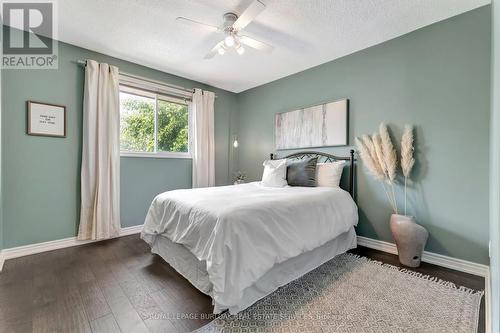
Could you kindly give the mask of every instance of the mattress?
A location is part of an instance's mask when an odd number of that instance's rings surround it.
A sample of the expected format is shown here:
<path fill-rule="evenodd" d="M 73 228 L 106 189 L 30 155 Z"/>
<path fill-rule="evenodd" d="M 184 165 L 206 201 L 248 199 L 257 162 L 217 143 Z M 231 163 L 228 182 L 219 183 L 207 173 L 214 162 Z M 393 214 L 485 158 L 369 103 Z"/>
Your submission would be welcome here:
<path fill-rule="evenodd" d="M 346 232 L 341 234 L 336 238 L 313 250 L 305 252 L 295 257 L 289 259 L 274 266 L 253 284 L 243 290 L 242 296 L 238 303 L 228 308 L 220 305 L 214 301 L 214 313 L 219 313 L 227 309 L 231 314 L 235 314 L 248 307 L 260 299 L 268 295 L 280 287 L 298 278 L 340 254 L 345 252 L 357 246 L 357 239 L 354 227 L 352 227 Z M 206 261 L 197 259 L 185 246 L 173 242 L 166 237 L 160 236 L 155 239 L 152 245 L 152 252 L 159 255 L 194 286 L 202 292 L 212 297 L 213 286 L 209 279 L 209 277 L 206 267 Z"/>

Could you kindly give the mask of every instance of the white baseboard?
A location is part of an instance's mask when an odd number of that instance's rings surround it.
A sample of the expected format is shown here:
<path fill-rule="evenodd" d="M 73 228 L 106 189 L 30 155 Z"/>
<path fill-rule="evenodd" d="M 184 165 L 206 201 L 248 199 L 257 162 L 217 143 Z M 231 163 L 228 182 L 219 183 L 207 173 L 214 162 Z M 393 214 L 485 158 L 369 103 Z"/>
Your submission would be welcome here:
<path fill-rule="evenodd" d="M 491 288 L 490 271 L 488 271 L 488 273 L 486 277 L 485 278 L 485 323 L 486 331 L 487 333 L 491 333 L 492 331 L 492 323 L 491 319 L 492 314 L 491 301 Z"/>
<path fill-rule="evenodd" d="M 141 233 L 142 229 L 143 229 L 143 225 L 136 225 L 138 226 L 133 226 L 129 227 L 121 228 L 120 233 L 120 237 L 126 236 L 134 234 Z"/>
<path fill-rule="evenodd" d="M 396 254 L 398 253 L 395 244 L 383 241 L 373 239 L 361 236 L 357 236 L 357 241 L 358 245 L 377 250 L 382 251 L 387 253 Z"/>
<path fill-rule="evenodd" d="M 5 260 L 63 248 L 81 245 L 94 242 L 93 240 L 87 241 L 80 241 L 73 237 L 63 239 L 28 245 L 13 248 L 3 249 L 0 253 L 0 272 Z M 433 264 L 467 273 L 485 277 L 489 276 L 489 266 L 475 263 L 468 261 L 425 251 L 422 257 L 422 261 Z M 397 254 L 397 249 L 395 244 L 387 242 L 364 237 L 358 235 L 358 244 L 370 248 L 393 254 Z M 139 225 L 130 227 L 121 228 L 119 237 L 140 233 L 142 229 L 143 225 Z"/>
<path fill-rule="evenodd" d="M 447 256 L 426 251 L 425 250 L 422 256 L 422 261 L 428 263 L 448 268 L 467 273 L 477 275 L 483 277 L 487 277 L 489 273 L 489 266 Z M 358 235 L 358 243 L 359 245 L 374 249 L 393 254 L 397 254 L 398 252 L 395 244 L 387 242 L 364 237 Z"/>
<path fill-rule="evenodd" d="M 4 261 L 6 260 L 53 250 L 70 247 L 82 245 L 99 241 L 100 240 L 91 240 L 81 241 L 76 239 L 76 237 L 72 237 L 63 239 L 28 245 L 11 248 L 3 249 L 0 253 L 0 273 L 2 270 Z M 121 228 L 120 232 L 118 237 L 121 237 L 139 233 L 141 232 L 143 225 L 138 225 L 136 226 Z"/>

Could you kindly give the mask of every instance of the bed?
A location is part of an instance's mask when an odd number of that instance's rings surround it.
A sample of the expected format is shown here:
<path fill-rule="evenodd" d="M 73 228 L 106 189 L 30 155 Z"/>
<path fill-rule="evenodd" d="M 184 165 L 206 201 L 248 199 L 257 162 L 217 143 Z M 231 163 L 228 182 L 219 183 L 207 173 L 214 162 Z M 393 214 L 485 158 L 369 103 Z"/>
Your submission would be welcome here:
<path fill-rule="evenodd" d="M 354 152 L 348 157 L 340 157 L 318 152 L 302 152 L 283 157 L 289 159 L 300 159 L 311 156 L 317 156 L 326 162 L 345 160 L 349 161 L 348 191 L 330 187 L 264 187 L 258 182 L 238 185 L 168 191 L 158 195 L 153 201 L 147 215 L 141 237 L 151 246 L 152 252 L 160 256 L 198 289 L 213 298 L 214 314 L 227 310 L 232 314 L 236 314 L 282 286 L 298 278 L 336 256 L 356 246 L 356 234 L 354 229 L 358 220 L 357 207 L 353 199 L 354 165 Z"/>

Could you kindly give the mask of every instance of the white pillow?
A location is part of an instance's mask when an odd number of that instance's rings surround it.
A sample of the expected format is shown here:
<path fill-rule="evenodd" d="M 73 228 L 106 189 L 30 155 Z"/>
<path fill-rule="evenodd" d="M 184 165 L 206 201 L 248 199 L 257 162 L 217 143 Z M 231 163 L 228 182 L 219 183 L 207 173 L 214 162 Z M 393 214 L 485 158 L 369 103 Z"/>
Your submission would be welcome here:
<path fill-rule="evenodd" d="M 317 163 L 316 172 L 316 186 L 325 187 L 339 187 L 343 169 L 346 161 L 336 161 L 329 163 Z"/>
<path fill-rule="evenodd" d="M 264 166 L 264 170 L 261 183 L 262 186 L 271 187 L 282 187 L 287 186 L 286 174 L 287 168 L 286 159 L 281 159 L 277 160 L 268 160 L 264 161 L 263 166 Z"/>

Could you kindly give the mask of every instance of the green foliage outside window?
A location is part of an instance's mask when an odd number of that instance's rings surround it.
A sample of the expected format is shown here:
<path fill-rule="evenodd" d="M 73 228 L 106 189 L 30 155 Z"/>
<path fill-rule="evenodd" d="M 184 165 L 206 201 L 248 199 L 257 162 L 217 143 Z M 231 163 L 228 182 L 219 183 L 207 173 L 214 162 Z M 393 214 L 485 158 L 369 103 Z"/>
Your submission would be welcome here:
<path fill-rule="evenodd" d="M 158 102 L 158 151 L 183 152 L 188 152 L 188 110 L 187 105 L 183 105 L 169 102 L 161 101 Z"/>
<path fill-rule="evenodd" d="M 155 102 L 153 98 L 142 97 L 125 93 L 121 93 L 120 99 L 121 109 L 121 134 L 120 139 L 122 151 L 143 152 L 154 152 L 155 143 L 154 134 Z M 162 152 L 188 152 L 188 106 L 161 100 L 158 100 L 157 133 L 157 151 Z"/>

